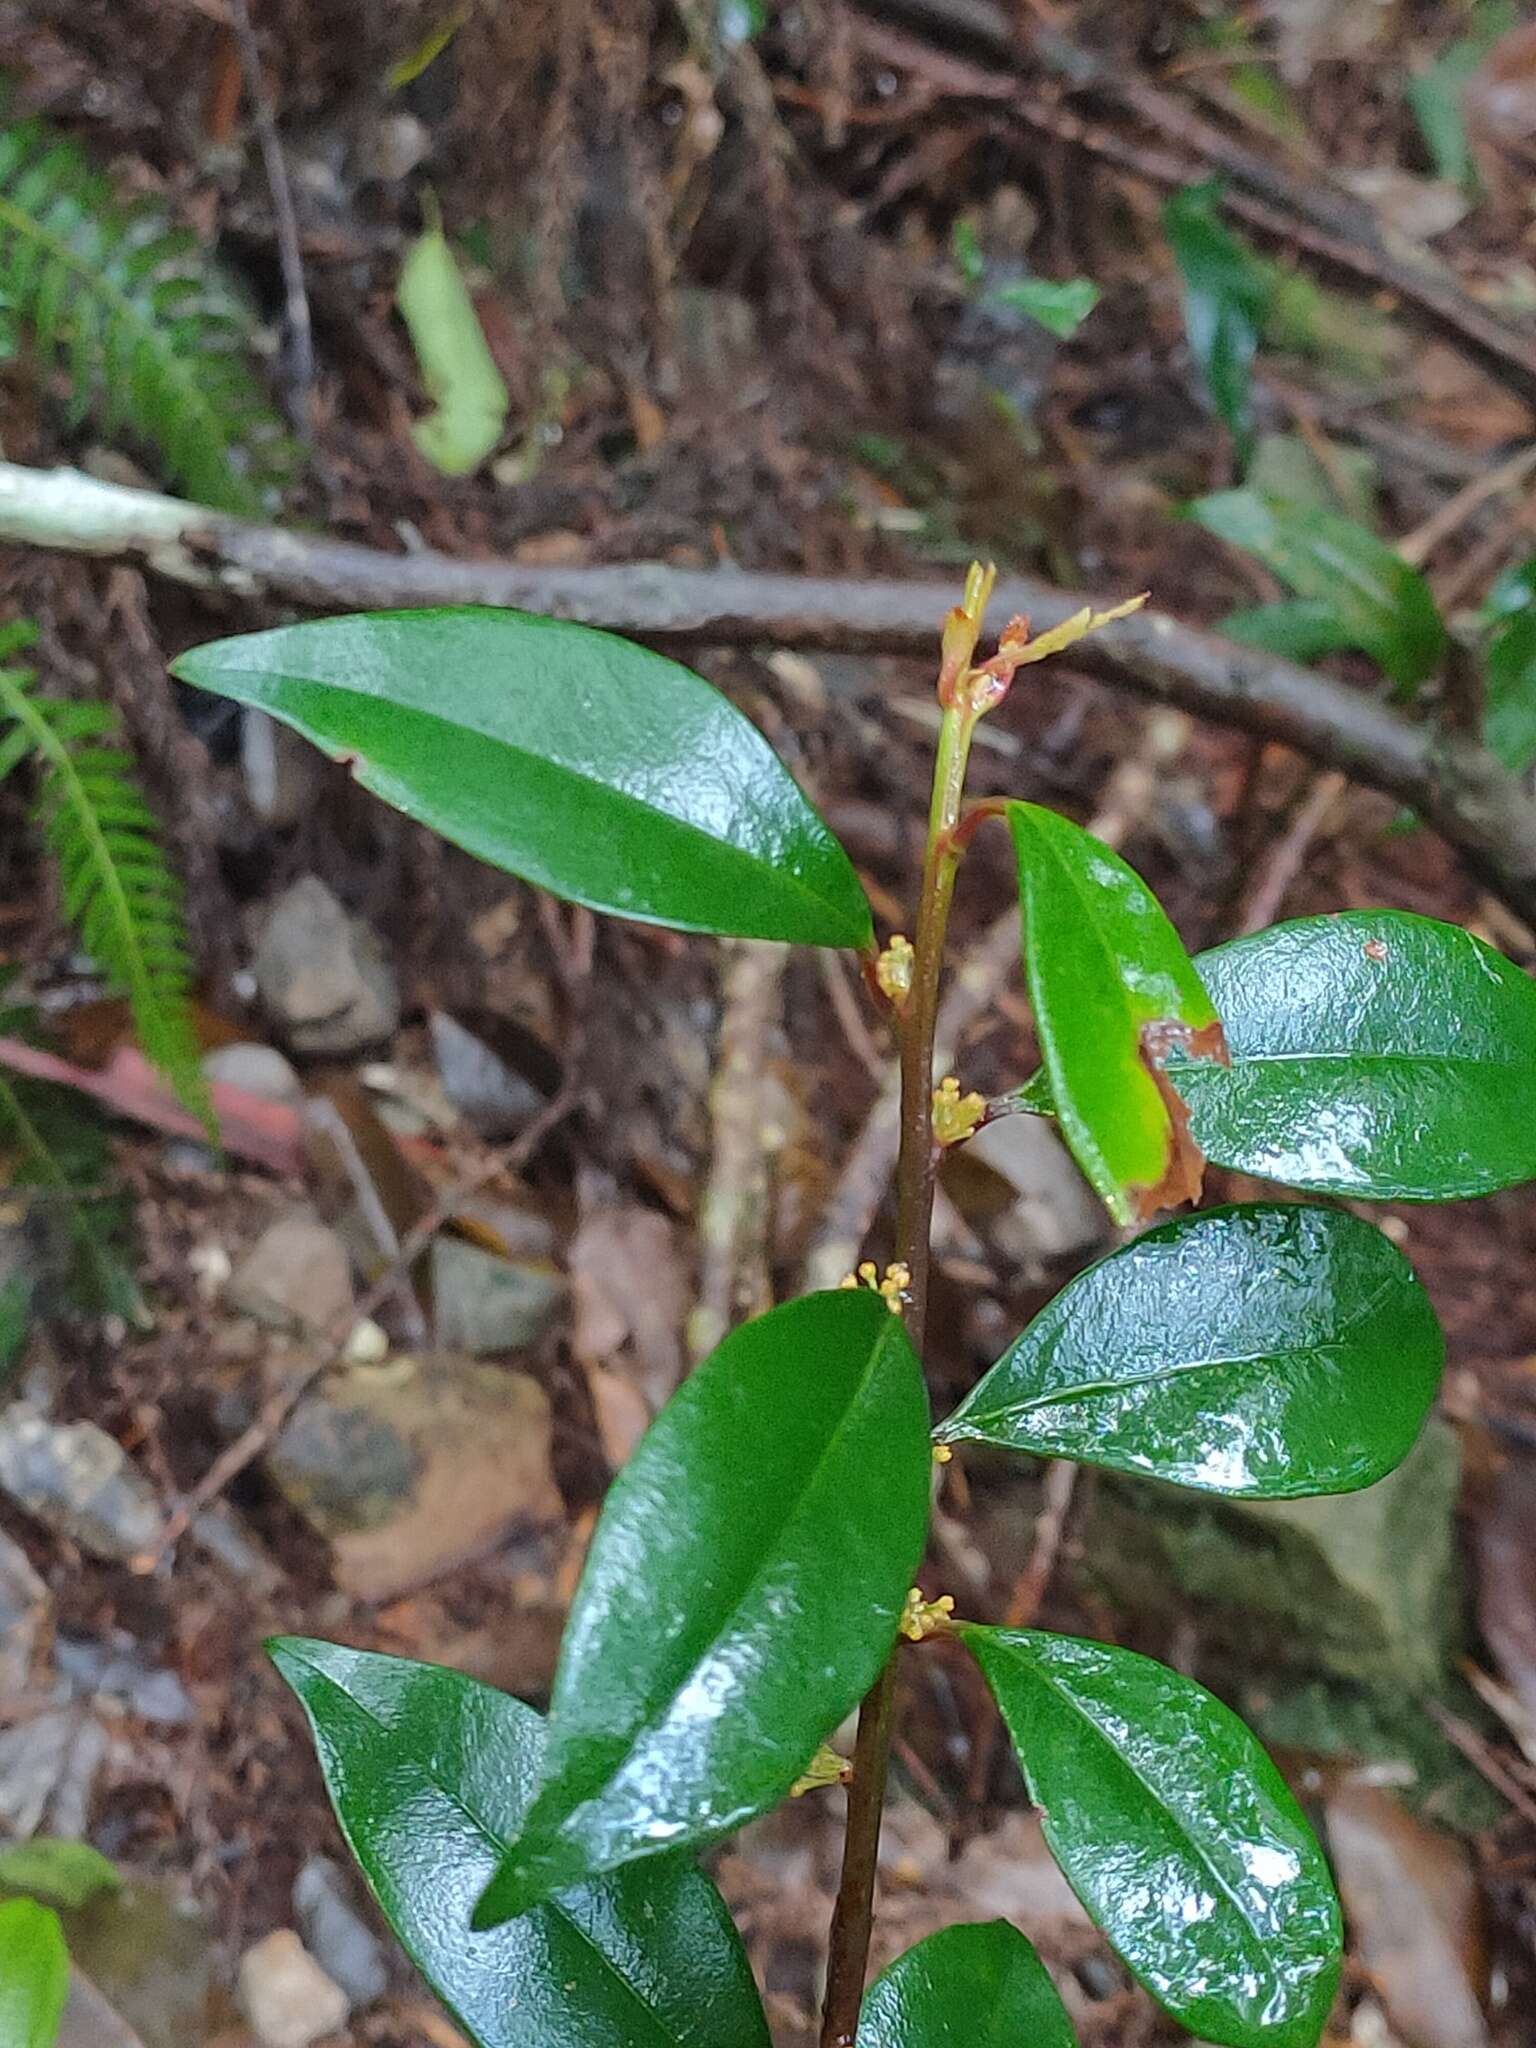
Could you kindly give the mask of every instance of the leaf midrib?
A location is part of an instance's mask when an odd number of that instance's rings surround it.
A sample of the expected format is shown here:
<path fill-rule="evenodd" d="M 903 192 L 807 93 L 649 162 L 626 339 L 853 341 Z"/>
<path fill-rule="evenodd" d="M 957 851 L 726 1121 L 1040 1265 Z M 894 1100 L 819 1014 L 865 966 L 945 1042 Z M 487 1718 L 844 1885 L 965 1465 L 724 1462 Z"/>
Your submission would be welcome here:
<path fill-rule="evenodd" d="M 643 2016 L 657 2028 L 661 2040 L 675 2048 L 681 2038 L 666 2026 L 641 1991 L 627 1978 L 593 1936 L 564 1910 L 556 1893 L 539 1902 L 531 1911 L 546 1910 L 559 1919 L 598 1960 L 613 1980 L 631 1998 Z M 488 1845 L 499 1867 L 509 1847 L 456 1790 L 441 1781 L 431 1769 L 423 1770 L 430 1783 L 457 1810 Z M 302 1657 L 294 1656 L 294 1661 L 302 1664 L 324 1685 L 366 1717 L 386 1738 L 395 1732 L 366 1702 L 347 1690 L 329 1674 Z M 454 2000 L 441 1993 L 458 2018 L 468 2025 L 467 2017 L 456 2010 Z"/>

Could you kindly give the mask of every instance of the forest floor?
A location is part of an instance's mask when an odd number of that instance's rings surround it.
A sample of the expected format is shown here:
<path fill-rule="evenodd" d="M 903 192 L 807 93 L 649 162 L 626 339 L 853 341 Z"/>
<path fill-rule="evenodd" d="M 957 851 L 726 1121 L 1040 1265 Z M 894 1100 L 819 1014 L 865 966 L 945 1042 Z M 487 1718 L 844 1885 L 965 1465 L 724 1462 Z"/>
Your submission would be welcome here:
<path fill-rule="evenodd" d="M 818 0 L 790 9 L 587 0 L 523 8 L 272 0 L 251 7 L 297 225 L 313 360 L 291 347 L 275 206 L 227 0 L 0 0 L 0 62 L 15 108 L 58 124 L 125 190 L 154 197 L 240 273 L 260 310 L 273 384 L 308 436 L 280 517 L 341 538 L 554 568 L 650 561 L 927 582 L 936 627 L 974 553 L 1109 600 L 1140 590 L 1192 625 L 1278 595 L 1268 574 L 1176 514 L 1237 472 L 1190 349 L 1160 202 L 1247 150 L 1371 229 L 1344 263 L 1275 182 L 1264 252 L 1344 294 L 1302 347 L 1262 346 L 1252 388 L 1260 449 L 1409 538 L 1447 615 L 1476 610 L 1501 571 L 1536 554 L 1531 484 L 1468 493 L 1532 441 L 1536 379 L 1467 338 L 1489 308 L 1536 358 L 1536 41 L 1487 5 L 1035 6 L 968 0 Z M 164 663 L 195 642 L 291 617 L 278 602 L 191 590 L 119 562 L 0 551 L 0 614 L 36 621 L 49 686 L 117 704 L 187 885 L 207 1043 L 223 1077 L 272 1096 L 304 1126 L 304 1157 L 281 1173 L 125 1117 L 112 1131 L 114 1175 L 130 1197 L 143 1323 L 66 1315 L 33 1331 L 10 1384 L 52 1430 L 85 1423 L 127 1454 L 116 1521 L 85 1524 L 45 1476 L 0 1494 L 0 1835 L 84 1835 L 132 1881 L 72 1918 L 75 1955 L 144 2048 L 248 2044 L 235 1992 L 242 1957 L 290 1925 L 353 1994 L 334 2048 L 449 2048 L 456 2039 L 355 1894 L 299 1714 L 260 1649 L 270 1632 L 314 1634 L 453 1664 L 538 1701 L 606 1479 L 688 1366 L 700 1206 L 722 1194 L 741 1219 L 726 1314 L 793 1292 L 855 1215 L 880 1256 L 887 1188 L 849 1179 L 890 1051 L 842 964 L 592 920 L 447 850 L 315 757 L 245 741 L 228 707 L 170 685 Z M 1192 1554 L 1157 1498 L 963 1458 L 947 1469 L 925 1583 L 983 1619 L 1015 1614 L 1155 1652 L 1232 1698 L 1275 1746 L 1337 1857 L 1350 1922 L 1350 1957 L 1330 2040 L 1374 2048 L 1536 2044 L 1536 1190 L 1466 1204 L 1373 1210 L 1429 1287 L 1450 1345 L 1440 1435 L 1390 1504 L 1339 1530 L 1202 1510 L 1200 1579 L 1144 1567 Z M 1065 661 L 1028 671 L 976 755 L 975 784 L 1094 819 L 1156 888 L 1193 951 L 1284 916 L 1387 904 L 1470 925 L 1530 968 L 1536 941 L 1438 836 L 1284 747 L 1115 692 Z M 1006 1915 L 1030 1932 L 1062 1985 L 1085 2048 L 1175 2040 L 1055 1876 L 973 1674 L 940 1652 L 909 1679 L 881 1888 L 877 1961 L 947 1920 Z M 906 923 L 927 805 L 933 664 L 765 644 L 689 657 L 768 731 L 851 851 L 884 927 Z M 1036 1129 L 956 1168 L 941 1204 L 929 1381 L 940 1413 L 1109 1234 L 1055 1143 Z M 448 480 L 411 443 L 425 396 L 393 294 L 429 189 L 460 246 L 511 407 L 500 447 L 475 476 Z M 759 1823 L 717 1859 L 785 2047 L 812 2041 L 842 1794 L 827 1793 Z M 0 791 L 0 949 L 71 1062 L 101 1071 L 125 1034 L 73 951 L 16 795 Z M 1014 893 L 1004 849 L 982 840 L 965 870 L 953 945 L 990 994 L 965 1027 L 959 1071 L 988 1093 L 1033 1071 L 1030 1017 L 991 931 Z M 22 345 L 0 362 L 4 457 L 161 487 L 149 451 L 73 424 Z M 1456 114 L 1477 174 L 1457 183 L 1434 158 L 1409 87 L 1482 34 Z M 991 299 L 1024 273 L 1092 277 L 1102 300 L 1068 340 Z M 761 1183 L 722 1185 L 718 1131 L 742 1099 L 762 1139 Z M 244 1430 L 253 1453 L 170 1544 L 164 1522 Z M 1397 287 L 1399 262 L 1438 264 L 1454 309 L 1436 322 Z M 328 1348 L 378 1277 L 379 1353 Z M 435 1219 L 429 1286 L 406 1286 L 389 1247 Z M 322 968 L 346 981 L 317 1047 L 301 981 Z M 1294 1607 L 1248 1615 L 1253 1580 L 1284 1554 Z M 7 1266 L 35 1242 L 19 1204 L 0 1219 Z M 1379 686 L 1367 661 L 1329 664 L 1363 691 Z M 1215 1200 L 1253 1191 L 1213 1172 Z"/>

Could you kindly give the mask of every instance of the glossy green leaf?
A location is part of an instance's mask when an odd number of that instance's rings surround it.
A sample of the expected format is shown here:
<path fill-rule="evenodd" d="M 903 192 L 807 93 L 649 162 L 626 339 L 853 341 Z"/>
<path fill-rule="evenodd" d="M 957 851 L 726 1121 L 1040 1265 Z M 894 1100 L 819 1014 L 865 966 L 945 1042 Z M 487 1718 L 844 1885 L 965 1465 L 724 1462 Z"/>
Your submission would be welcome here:
<path fill-rule="evenodd" d="M 934 1434 L 940 1442 L 974 1441 L 1151 1476 L 1203 1491 L 1257 1498 L 1288 1498 L 1349 1491 L 1372 1484 L 1400 1463 L 1418 1436 L 1439 1384 L 1445 1345 L 1430 1302 L 1408 1262 L 1381 1231 L 1350 1213 L 1287 1203 L 1217 1209 L 1174 1220 L 1119 1249 L 1068 1283 Z"/>
<path fill-rule="evenodd" d="M 1198 1193 L 1198 1166 L 1180 1140 L 1159 1069 L 1173 1046 L 1185 1045 L 1209 1058 L 1220 1050 L 1218 1017 L 1173 927 L 1147 886 L 1114 852 L 1054 811 L 1014 801 L 1006 811 L 1018 858 L 1025 969 L 1044 1061 L 1065 1139 L 1087 1178 L 1120 1224 L 1128 1223 Z"/>
<path fill-rule="evenodd" d="M 1221 182 L 1214 179 L 1177 191 L 1164 203 L 1162 221 L 1181 274 L 1186 335 L 1214 406 L 1240 445 L 1246 445 L 1251 435 L 1250 389 L 1252 364 L 1273 292 L 1273 271 L 1235 236 L 1220 219 Z"/>
<path fill-rule="evenodd" d="M 768 2048 L 768 2033 L 749 1967 L 722 1900 L 709 1880 L 684 1857 L 665 1858 L 575 1888 L 487 1935 L 470 1933 L 470 1911 L 504 1844 L 517 1836 L 535 1788 L 546 1732 L 534 1710 L 487 1685 L 442 1668 L 301 1638 L 278 1638 L 267 1646 L 280 1672 L 305 1706 L 336 1815 L 379 1905 L 428 1983 L 479 2048 Z"/>
<path fill-rule="evenodd" d="M 362 785 L 489 863 L 593 908 L 687 929 L 858 948 L 871 937 L 870 909 L 849 861 L 755 727 L 701 678 L 666 658 L 604 632 L 512 611 L 452 608 L 359 615 L 300 624 L 201 646 L 172 665 L 182 680 L 268 712 L 349 765 Z"/>
<path fill-rule="evenodd" d="M 781 1800 L 816 1748 L 872 1683 L 888 1651 L 926 1536 L 931 1458 L 923 1374 L 901 1322 L 873 1292 L 857 1290 L 810 1294 L 735 1330 L 669 1401 L 611 1486 L 572 1607 L 553 1690 L 544 1778 L 520 1838 L 477 1909 L 477 1925 L 493 1925 L 561 1886 L 662 1849 L 709 1842 Z"/>
<path fill-rule="evenodd" d="M 1225 1022 L 1231 1069 L 1170 1065 L 1170 1077 L 1189 1107 L 1193 1134 L 1211 1162 L 1303 1190 L 1385 1200 L 1439 1201 L 1482 1195 L 1536 1178 L 1536 984 L 1504 956 L 1459 927 L 1403 912 L 1363 910 L 1287 922 L 1204 953 L 1195 964 Z"/>
<path fill-rule="evenodd" d="M 1319 601 L 1298 599 L 1252 607 L 1228 615 L 1219 622 L 1219 631 L 1232 640 L 1306 664 L 1356 645 L 1353 634 L 1330 606 Z"/>
<path fill-rule="evenodd" d="M 1073 2048 L 1074 2037 L 1067 2013 L 1047 1971 L 1029 1941 L 1007 1922 L 952 1925 L 924 1939 L 897 1958 L 871 1985 L 863 2002 L 856 2048 Z"/>
<path fill-rule="evenodd" d="M 1038 322 L 1059 339 L 1069 339 L 1095 307 L 1101 296 L 1100 288 L 1086 276 L 1058 281 L 1041 278 L 1022 279 L 998 285 L 985 294 L 987 301 L 1025 314 Z"/>
<path fill-rule="evenodd" d="M 1148 1658 L 1118 1648 L 1032 1631 L 966 1626 L 960 1631 L 999 1704 L 1053 1855 L 1085 1906 L 1138 1980 L 1192 2033 L 1226 2048 L 1314 2048 L 1332 2003 L 1340 1971 L 1341 1927 L 1338 1902 L 1322 1853 L 1279 1774 L 1243 1722 L 1201 1687 Z"/>
<path fill-rule="evenodd" d="M 0 2043 L 5 2048 L 53 2048 L 68 1993 L 69 1961 L 63 1933 L 55 1913 L 29 1899 L 19 1898 L 0 1905 Z"/>
<path fill-rule="evenodd" d="M 1445 650 L 1445 630 L 1426 579 L 1367 528 L 1339 514 L 1242 489 L 1213 494 L 1192 502 L 1189 514 L 1214 535 L 1256 557 L 1299 598 L 1325 605 L 1351 635 L 1350 643 L 1371 655 L 1402 690 L 1410 692 L 1436 671 Z"/>
<path fill-rule="evenodd" d="M 63 1839 L 35 1838 L 0 1850 L 0 1891 L 24 1893 L 47 1904 L 68 1909 L 79 1908 L 101 1892 L 118 1890 L 122 1880 L 112 1863 L 87 1843 Z"/>

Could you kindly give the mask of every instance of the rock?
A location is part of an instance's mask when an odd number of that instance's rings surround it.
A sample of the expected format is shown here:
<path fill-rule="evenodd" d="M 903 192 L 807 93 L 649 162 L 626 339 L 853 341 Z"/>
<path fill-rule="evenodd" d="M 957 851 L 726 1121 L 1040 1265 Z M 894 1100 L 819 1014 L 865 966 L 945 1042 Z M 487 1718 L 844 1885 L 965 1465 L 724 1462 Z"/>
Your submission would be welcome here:
<path fill-rule="evenodd" d="M 74 1705 L 62 1705 L 0 1729 L 0 1830 L 25 1840 L 47 1825 L 49 1832 L 67 1839 L 84 1834 L 95 1778 L 107 1751 L 107 1737 L 95 1718 Z"/>
<path fill-rule="evenodd" d="M 396 980 L 374 935 L 360 921 L 350 918 L 323 882 L 305 875 L 266 909 L 252 967 L 261 999 L 296 1050 L 306 1053 L 349 1053 L 390 1037 L 398 1023 L 399 1004 Z"/>
<path fill-rule="evenodd" d="M 302 1402 L 267 1458 L 268 1470 L 288 1499 L 332 1543 L 337 1584 L 361 1601 L 382 1601 L 429 1582 L 460 1559 L 482 1555 L 504 1538 L 561 1522 L 563 1506 L 550 1469 L 551 1423 L 547 1398 L 532 1378 L 460 1356 L 437 1354 L 372 1370 L 359 1369 Z"/>
<path fill-rule="evenodd" d="M 317 1334 L 334 1331 L 354 1302 L 348 1254 L 338 1235 L 311 1217 L 295 1214 L 272 1223 L 236 1267 L 226 1288 L 226 1299 L 232 1307 L 274 1327 L 298 1329 Z"/>
<path fill-rule="evenodd" d="M 291 1928 L 272 1932 L 242 1957 L 239 1967 L 237 1993 L 240 2006 L 264 2048 L 303 2048 L 343 2026 L 349 2014 L 348 1994 L 324 1972 Z"/>
<path fill-rule="evenodd" d="M 206 1079 L 283 1106 L 298 1106 L 304 1099 L 303 1085 L 290 1062 L 274 1047 L 258 1042 L 236 1042 L 216 1048 L 204 1056 L 202 1066 Z"/>
<path fill-rule="evenodd" d="M 87 1905 L 61 1915 L 73 1962 L 142 2048 L 185 2048 L 208 2041 L 233 2015 L 216 1979 L 211 1931 L 206 1915 L 180 1884 L 133 1878 L 114 1891 L 98 1893 Z M 90 2048 L 107 2048 L 118 2036 L 107 2032 L 85 2036 Z"/>
<path fill-rule="evenodd" d="M 17 1399 L 0 1412 L 0 1491 L 31 1515 L 94 1556 L 114 1562 L 127 1562 L 155 1546 L 163 1521 L 157 1498 L 113 1438 L 93 1423 L 82 1421 L 66 1425 L 49 1422 L 31 1403 Z"/>
<path fill-rule="evenodd" d="M 1487 1934 L 1481 1888 L 1468 1850 L 1456 1838 L 1414 1819 L 1381 1787 L 1347 1780 L 1326 1802 L 1327 1840 L 1351 1934 L 1351 1951 L 1375 1987 L 1391 2025 L 1407 2048 L 1487 2048 L 1490 2036 L 1482 2005 L 1488 1978 Z"/>
<path fill-rule="evenodd" d="M 1047 1264 L 1090 1250 L 1103 1242 L 1107 1233 L 1105 1214 L 1053 1127 L 1046 1119 L 1018 1114 L 998 1119 L 944 1158 L 943 1186 L 967 1222 L 984 1231 L 995 1246 L 1017 1265 L 1021 1278 L 1040 1278 Z"/>
<path fill-rule="evenodd" d="M 317 1962 L 345 1992 L 353 2008 L 366 2007 L 384 1995 L 390 1982 L 386 1948 L 352 1904 L 347 1880 L 341 1869 L 327 1857 L 314 1854 L 305 1861 L 294 1884 L 293 1906 L 304 1941 Z"/>
<path fill-rule="evenodd" d="M 31 1681 L 33 1661 L 48 1615 L 49 1601 L 46 1586 L 33 1569 L 24 1551 L 11 1537 L 0 1530 L 0 1700 L 27 1692 Z"/>
<path fill-rule="evenodd" d="M 510 1261 L 456 1237 L 440 1235 L 432 1246 L 432 1294 L 437 1342 L 443 1349 L 486 1357 L 532 1347 L 549 1327 L 566 1293 L 564 1278 L 549 1260 Z"/>
<path fill-rule="evenodd" d="M 439 1079 L 449 1102 L 480 1135 L 489 1139 L 505 1139 L 519 1133 L 545 1105 L 546 1097 L 486 1044 L 445 1012 L 430 1013 L 429 1028 Z"/>
<path fill-rule="evenodd" d="M 1372 1488 L 1344 1496 L 1279 1502 L 1218 1501 L 1119 1480 L 1101 1483 L 1084 1543 L 1088 1571 L 1126 1610 L 1177 1621 L 1191 1610 L 1203 1644 L 1247 1676 L 1284 1669 L 1362 1685 L 1425 1691 L 1442 1681 L 1458 1645 L 1462 1620 L 1453 1533 L 1460 1453 L 1450 1426 L 1434 1419 L 1403 1465 Z"/>

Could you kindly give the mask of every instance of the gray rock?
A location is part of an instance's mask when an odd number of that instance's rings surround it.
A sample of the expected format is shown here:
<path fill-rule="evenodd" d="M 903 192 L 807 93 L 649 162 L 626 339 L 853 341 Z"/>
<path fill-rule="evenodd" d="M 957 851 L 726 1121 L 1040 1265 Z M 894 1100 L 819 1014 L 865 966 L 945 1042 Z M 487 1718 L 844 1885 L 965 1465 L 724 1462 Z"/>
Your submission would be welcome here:
<path fill-rule="evenodd" d="M 441 1087 L 451 1103 L 476 1131 L 488 1139 L 501 1139 L 517 1135 L 543 1107 L 546 1099 L 528 1080 L 508 1066 L 490 1047 L 444 1012 L 432 1012 L 428 1021 Z"/>
<path fill-rule="evenodd" d="M 270 1224 L 232 1273 L 225 1293 L 229 1305 L 271 1326 L 319 1333 L 331 1331 L 354 1304 L 348 1256 L 340 1238 L 323 1224 L 299 1213 Z"/>
<path fill-rule="evenodd" d="M 0 1491 L 38 1520 L 98 1558 L 124 1563 L 155 1546 L 163 1519 L 156 1497 L 113 1438 L 87 1420 L 64 1425 L 52 1423 L 28 1402 L 14 1401 L 0 1413 Z"/>
<path fill-rule="evenodd" d="M 390 1037 L 398 1023 L 399 1001 L 396 980 L 373 933 L 349 915 L 320 879 L 305 875 L 281 895 L 266 911 L 252 967 L 262 1001 L 298 1052 L 347 1054 Z"/>
<path fill-rule="evenodd" d="M 441 1235 L 432 1247 L 432 1284 L 437 1342 L 444 1349 L 482 1357 L 529 1348 L 547 1331 L 563 1300 L 566 1283 L 557 1269 L 547 1261 L 510 1261 L 462 1240 Z"/>
<path fill-rule="evenodd" d="M 216 1048 L 205 1056 L 201 1064 L 207 1080 L 236 1088 L 264 1100 L 287 1106 L 296 1106 L 303 1101 L 303 1087 L 292 1065 L 277 1048 L 257 1042 L 238 1042 Z"/>
<path fill-rule="evenodd" d="M 242 1957 L 238 1971 L 237 1996 L 240 2007 L 264 2048 L 303 2048 L 343 2025 L 350 2009 L 346 1992 L 327 1975 L 290 1928 L 272 1932 Z"/>
<path fill-rule="evenodd" d="M 15 1696 L 29 1689 L 35 1652 L 48 1615 L 48 1591 L 17 1542 L 0 1530 L 0 1699 Z"/>
<path fill-rule="evenodd" d="M 354 2009 L 368 2006 L 384 1995 L 390 1982 L 386 1947 L 353 1906 L 346 1877 L 336 1864 L 322 1855 L 308 1857 L 295 1882 L 292 1903 L 305 1943 L 323 1969 L 345 1991 Z"/>

